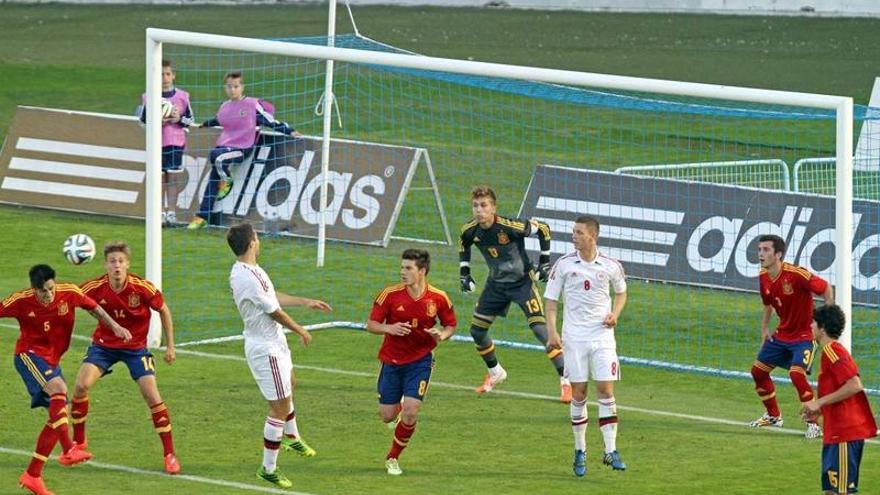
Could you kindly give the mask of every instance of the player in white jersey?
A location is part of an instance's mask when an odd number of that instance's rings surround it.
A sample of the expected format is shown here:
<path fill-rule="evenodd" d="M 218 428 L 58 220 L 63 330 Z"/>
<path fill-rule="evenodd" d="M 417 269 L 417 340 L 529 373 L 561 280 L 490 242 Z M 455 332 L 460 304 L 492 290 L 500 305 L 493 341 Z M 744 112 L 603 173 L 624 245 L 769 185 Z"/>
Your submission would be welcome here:
<path fill-rule="evenodd" d="M 572 237 L 576 251 L 560 257 L 551 271 L 544 295 L 549 336 L 548 345 L 559 344 L 560 338 L 556 325 L 557 303 L 561 294 L 564 298 L 563 337 L 564 372 L 572 387 L 572 400 L 570 404 L 571 423 L 575 439 L 573 470 L 577 477 L 586 475 L 586 456 L 585 435 L 588 419 L 586 406 L 587 382 L 591 377 L 596 383 L 599 408 L 599 424 L 605 444 L 603 463 L 621 471 L 627 469 L 616 448 L 617 425 L 618 421 L 614 392 L 614 382 L 619 380 L 620 372 L 613 329 L 626 303 L 627 296 L 624 270 L 618 261 L 601 254 L 597 247 L 600 223 L 590 216 L 580 216 L 575 221 Z M 612 303 L 611 290 L 615 293 Z"/>
<path fill-rule="evenodd" d="M 323 301 L 293 296 L 277 292 L 267 274 L 257 263 L 260 250 L 260 241 L 251 224 L 241 224 L 230 228 L 227 234 L 227 242 L 238 259 L 231 269 L 230 282 L 234 301 L 241 315 L 244 326 L 245 353 L 250 370 L 269 406 L 269 412 L 264 425 L 264 447 L 263 462 L 257 474 L 258 477 L 283 488 L 291 488 L 292 482 L 277 470 L 278 448 L 298 452 L 301 456 L 312 457 L 316 452 L 300 438 L 297 426 L 293 400 L 293 386 L 295 382 L 290 351 L 282 328 L 286 328 L 299 335 L 303 345 L 308 346 L 312 338 L 308 331 L 296 322 L 283 310 L 282 306 L 304 306 L 326 312 L 332 311 L 330 306 Z"/>

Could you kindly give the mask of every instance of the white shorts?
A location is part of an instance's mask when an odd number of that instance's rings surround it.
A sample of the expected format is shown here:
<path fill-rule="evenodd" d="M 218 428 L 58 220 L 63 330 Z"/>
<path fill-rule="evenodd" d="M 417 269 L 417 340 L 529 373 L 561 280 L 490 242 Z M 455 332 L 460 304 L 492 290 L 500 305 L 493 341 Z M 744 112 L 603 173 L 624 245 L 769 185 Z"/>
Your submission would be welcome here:
<path fill-rule="evenodd" d="M 564 341 L 563 347 L 564 365 L 564 376 L 572 383 L 585 383 L 591 379 L 595 381 L 618 381 L 620 377 L 620 369 L 615 342 L 608 342 L 596 341 L 585 343 L 574 343 L 570 344 Z"/>
<path fill-rule="evenodd" d="M 292 392 L 291 382 L 292 366 L 292 359 L 288 348 L 275 345 L 259 344 L 250 345 L 246 343 L 245 352 L 248 365 L 255 380 L 264 398 L 270 401 L 282 399 L 290 396 Z"/>

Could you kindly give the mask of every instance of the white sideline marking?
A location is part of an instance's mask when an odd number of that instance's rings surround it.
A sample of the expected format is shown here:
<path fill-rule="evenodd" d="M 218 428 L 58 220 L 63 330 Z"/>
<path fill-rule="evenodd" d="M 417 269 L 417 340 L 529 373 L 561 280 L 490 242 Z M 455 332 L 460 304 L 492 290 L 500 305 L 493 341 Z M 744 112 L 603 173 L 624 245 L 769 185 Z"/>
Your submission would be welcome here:
<path fill-rule="evenodd" d="M 744 427 L 748 425 L 744 422 L 726 419 L 687 414 L 622 405 L 618 405 L 616 409 L 651 415 L 676 418 L 731 426 Z M 306 365 L 294 364 L 295 368 L 342 375 L 375 378 L 375 373 L 371 373 Z M 177 354 L 184 354 L 207 358 L 246 362 L 245 358 L 237 355 L 219 354 L 188 350 L 176 349 Z M 532 393 L 495 389 L 490 394 L 554 401 L 558 401 L 558 397 L 554 396 Z M 461 390 L 473 391 L 475 387 L 471 386 L 433 381 L 430 386 Z M 803 436 L 805 431 L 789 428 L 769 428 L 768 431 Z M 878 440 L 866 440 L 867 443 L 880 444 Z M 589 401 L 588 404 L 596 406 L 596 402 Z"/>
<path fill-rule="evenodd" d="M 733 420 L 643 408 L 633 406 L 617 405 L 618 410 L 628 411 L 658 416 L 669 417 L 730 426 L 745 427 L 749 423 Z M 317 371 L 335 374 L 371 378 L 375 378 L 375 373 L 371 373 L 306 365 L 294 364 L 295 368 Z M 206 358 L 246 362 L 244 357 L 237 355 L 220 354 L 184 349 L 176 349 L 177 354 L 183 354 Z M 538 399 L 543 400 L 558 401 L 558 397 L 533 393 L 512 391 L 500 389 L 495 389 L 490 393 L 507 396 Z M 430 385 L 459 390 L 474 390 L 472 386 L 433 381 Z M 787 428 L 770 428 L 766 431 L 797 435 L 804 435 L 803 430 Z M 73 338 L 79 340 L 91 340 L 88 336 L 74 335 Z M 17 329 L 18 326 L 0 322 L 0 326 Z M 865 443 L 880 444 L 880 440 L 868 439 Z M 596 402 L 589 401 L 588 404 L 596 406 Z"/>
<path fill-rule="evenodd" d="M 93 461 L 88 461 L 82 465 L 95 468 L 148 476 L 152 476 L 212 485 L 233 488 L 255 492 L 291 495 L 312 495 L 307 493 L 259 486 L 242 483 L 202 477 L 184 474 L 174 475 L 170 475 L 163 472 L 153 471 L 119 465 L 110 464 Z M 27 457 L 31 457 L 32 452 L 0 447 L 0 453 Z M 58 457 L 53 455 L 53 459 Z"/>

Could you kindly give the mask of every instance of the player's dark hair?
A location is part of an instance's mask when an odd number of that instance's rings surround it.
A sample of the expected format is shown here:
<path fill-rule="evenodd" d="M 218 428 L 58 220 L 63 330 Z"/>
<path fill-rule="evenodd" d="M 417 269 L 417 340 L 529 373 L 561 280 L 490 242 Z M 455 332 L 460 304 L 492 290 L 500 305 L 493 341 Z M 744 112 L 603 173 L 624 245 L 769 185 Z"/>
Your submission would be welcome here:
<path fill-rule="evenodd" d="M 479 185 L 472 188 L 471 195 L 472 199 L 475 199 L 484 197 L 488 197 L 492 199 L 493 203 L 497 203 L 497 198 L 496 194 L 492 188 L 486 185 Z"/>
<path fill-rule="evenodd" d="M 170 68 L 174 73 L 174 68 L 172 63 L 171 61 L 167 59 L 163 59 L 162 62 L 162 67 L 165 68 Z"/>
<path fill-rule="evenodd" d="M 815 308 L 813 314 L 813 318 L 819 328 L 823 329 L 827 335 L 833 339 L 837 339 L 841 336 L 846 320 L 844 312 L 838 305 L 832 304 Z"/>
<path fill-rule="evenodd" d="M 45 283 L 50 280 L 55 279 L 56 275 L 55 271 L 51 266 L 44 264 L 39 264 L 32 267 L 29 271 L 29 276 L 31 287 L 35 289 L 43 289 Z"/>
<path fill-rule="evenodd" d="M 130 259 L 131 257 L 130 249 L 128 245 L 125 241 L 119 240 L 108 242 L 104 247 L 103 251 L 105 259 L 106 259 L 108 255 L 115 252 L 119 252 L 125 254 L 126 257 Z"/>
<path fill-rule="evenodd" d="M 583 215 L 576 218 L 575 222 L 581 224 L 585 225 L 589 228 L 593 230 L 598 234 L 600 230 L 600 225 L 597 219 L 593 217 L 587 215 Z"/>
<path fill-rule="evenodd" d="M 406 249 L 402 254 L 401 259 L 412 260 L 416 264 L 417 268 L 426 270 L 425 271 L 426 276 L 430 269 L 430 255 L 427 250 L 411 248 L 412 249 Z"/>
<path fill-rule="evenodd" d="M 781 253 L 784 257 L 786 250 L 786 244 L 783 238 L 777 235 L 769 234 L 759 236 L 758 241 L 759 243 L 764 242 L 772 242 L 774 253 Z"/>
<path fill-rule="evenodd" d="M 240 71 L 230 71 L 225 74 L 224 78 L 224 82 L 229 80 L 230 79 L 238 79 L 243 80 L 242 72 Z"/>
<path fill-rule="evenodd" d="M 240 256 L 246 253 L 250 244 L 256 237 L 256 233 L 252 225 L 248 223 L 241 223 L 230 228 L 227 233 L 227 240 L 228 244 L 236 256 Z"/>

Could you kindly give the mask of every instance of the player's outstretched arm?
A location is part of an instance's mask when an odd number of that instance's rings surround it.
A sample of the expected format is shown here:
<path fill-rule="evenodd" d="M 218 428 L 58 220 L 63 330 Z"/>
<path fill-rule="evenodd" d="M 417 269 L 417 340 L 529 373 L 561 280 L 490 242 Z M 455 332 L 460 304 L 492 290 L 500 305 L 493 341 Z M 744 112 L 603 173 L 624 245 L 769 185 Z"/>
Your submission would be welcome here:
<path fill-rule="evenodd" d="M 173 320 L 171 312 L 166 303 L 158 310 L 165 338 L 165 343 L 166 349 L 164 359 L 170 366 L 176 359 L 174 340 Z"/>
<path fill-rule="evenodd" d="M 280 308 L 268 315 L 284 327 L 299 335 L 301 341 L 304 347 L 308 347 L 312 339 L 312 337 L 309 332 L 290 317 L 283 309 Z"/>
<path fill-rule="evenodd" d="M 95 319 L 105 324 L 114 334 L 125 342 L 129 342 L 131 339 L 131 333 L 125 328 L 116 323 L 102 307 L 99 305 L 93 309 L 88 311 Z"/>
<path fill-rule="evenodd" d="M 332 312 L 332 307 L 324 301 L 285 294 L 286 293 L 276 292 L 279 303 L 282 306 L 304 306 L 324 312 Z"/>
<path fill-rule="evenodd" d="M 405 336 L 411 332 L 411 325 L 407 322 L 401 322 L 390 324 L 386 324 L 370 319 L 368 319 L 366 327 L 368 332 L 376 334 L 398 336 Z"/>

